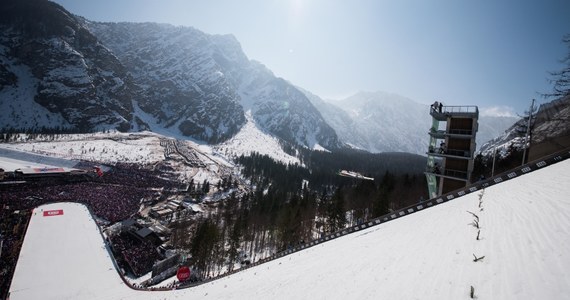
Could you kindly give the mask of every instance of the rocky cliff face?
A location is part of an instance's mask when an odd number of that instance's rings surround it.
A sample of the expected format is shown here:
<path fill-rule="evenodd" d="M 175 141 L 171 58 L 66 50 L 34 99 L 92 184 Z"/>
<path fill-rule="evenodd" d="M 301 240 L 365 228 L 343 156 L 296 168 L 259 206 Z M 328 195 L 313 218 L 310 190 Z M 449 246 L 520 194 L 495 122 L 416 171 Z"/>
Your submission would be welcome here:
<path fill-rule="evenodd" d="M 258 127 L 282 139 L 306 147 L 336 148 L 341 146 L 335 133 L 305 96 L 285 80 L 276 77 L 261 64 L 250 60 L 244 54 L 238 41 L 231 35 L 209 35 L 192 28 L 150 23 L 95 23 L 70 14 L 63 7 L 45 0 L 22 0 L 3 4 L 0 8 L 0 107 L 6 112 L 0 123 L 3 129 L 28 130 L 65 129 L 75 131 L 89 131 L 107 129 L 126 131 L 151 130 L 215 143 L 226 140 L 237 133 L 246 122 L 245 111 L 250 110 Z"/>
<path fill-rule="evenodd" d="M 245 122 L 244 112 L 239 102 L 239 98 L 226 73 L 227 66 L 233 63 L 248 63 L 247 59 L 239 48 L 227 50 L 219 46 L 218 41 L 232 36 L 224 37 L 210 36 L 194 29 L 153 23 L 92 23 L 85 20 L 85 25 L 113 52 L 124 65 L 133 81 L 140 89 L 140 93 L 132 101 L 144 112 L 153 118 L 138 116 L 137 123 L 144 130 L 148 122 L 180 132 L 184 135 L 211 142 L 217 142 L 233 136 Z M 227 58 L 227 52 L 235 57 Z"/>
<path fill-rule="evenodd" d="M 100 44 L 94 36 L 71 15 L 60 6 L 51 2 L 35 0 L 4 2 L 0 9 L 0 54 L 2 62 L 1 81 L 2 105 L 8 115 L 14 115 L 12 119 L 5 118 L 2 127 L 30 129 L 37 127 L 63 127 L 83 131 L 111 127 L 128 131 L 130 114 L 132 110 L 129 98 L 132 92 L 125 70 L 113 54 Z M 17 116 L 21 111 L 26 116 L 21 118 Z M 50 118 L 63 122 L 49 122 Z M 48 116 L 38 112 L 43 109 Z M 29 110 L 39 111 L 30 114 Z"/>
<path fill-rule="evenodd" d="M 238 41 L 231 35 L 208 35 L 192 28 L 171 26 L 161 24 L 105 23 L 86 23 L 89 27 L 120 59 L 133 74 L 133 80 L 139 85 L 148 87 L 147 92 L 150 96 L 139 102 L 141 109 L 152 114 L 158 121 L 169 126 L 176 124 L 184 134 L 197 135 L 206 134 L 206 139 L 216 136 L 223 139 L 235 133 L 244 123 L 244 111 L 250 110 L 257 125 L 280 138 L 293 143 L 310 147 L 320 144 L 326 147 L 337 148 L 339 144 L 334 131 L 325 123 L 320 115 L 304 95 L 284 80 L 276 77 L 261 64 L 248 59 L 242 51 Z"/>

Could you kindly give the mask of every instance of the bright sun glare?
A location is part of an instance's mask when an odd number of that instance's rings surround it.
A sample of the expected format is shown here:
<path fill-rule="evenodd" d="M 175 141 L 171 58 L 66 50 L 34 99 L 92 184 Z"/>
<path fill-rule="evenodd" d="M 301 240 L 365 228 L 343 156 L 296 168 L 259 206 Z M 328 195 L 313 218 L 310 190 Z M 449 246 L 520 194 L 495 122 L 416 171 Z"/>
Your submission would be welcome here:
<path fill-rule="evenodd" d="M 304 0 L 290 0 L 289 5 L 290 17 L 294 19 L 297 19 L 301 17 L 304 12 L 305 2 Z"/>

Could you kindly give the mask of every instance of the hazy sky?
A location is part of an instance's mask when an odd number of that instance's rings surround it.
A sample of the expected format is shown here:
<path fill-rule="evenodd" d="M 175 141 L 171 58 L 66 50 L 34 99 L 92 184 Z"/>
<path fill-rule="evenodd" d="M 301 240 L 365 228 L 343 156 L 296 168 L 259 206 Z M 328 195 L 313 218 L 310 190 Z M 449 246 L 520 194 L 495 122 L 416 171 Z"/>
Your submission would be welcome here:
<path fill-rule="evenodd" d="M 247 56 L 264 64 L 277 75 L 324 98 L 340 99 L 361 91 L 384 91 L 403 95 L 423 104 L 438 100 L 450 105 L 477 105 L 482 109 L 493 107 L 521 114 L 530 104 L 532 98 L 545 102 L 538 94 L 551 91 L 548 72 L 562 69 L 561 59 L 567 55 L 568 49 L 561 41 L 565 34 L 570 34 L 570 1 L 566 0 L 468 0 L 281 0 L 55 0 L 68 10 L 93 21 L 124 21 L 139 22 L 148 21 L 195 27 L 209 34 L 234 34 Z"/>

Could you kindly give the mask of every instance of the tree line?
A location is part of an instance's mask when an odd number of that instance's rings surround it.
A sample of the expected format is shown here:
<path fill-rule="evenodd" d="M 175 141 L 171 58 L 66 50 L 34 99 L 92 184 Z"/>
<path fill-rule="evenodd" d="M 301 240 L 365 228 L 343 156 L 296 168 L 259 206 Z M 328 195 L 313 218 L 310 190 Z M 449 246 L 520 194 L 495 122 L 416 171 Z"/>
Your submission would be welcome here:
<path fill-rule="evenodd" d="M 181 221 L 173 225 L 173 244 L 178 248 L 187 249 L 192 255 L 192 262 L 195 267 L 203 272 L 203 276 L 214 276 L 226 270 L 232 270 L 237 263 L 256 260 L 352 225 L 358 224 L 427 198 L 427 189 L 425 178 L 422 172 L 408 173 L 400 169 L 381 168 L 378 172 L 370 167 L 381 163 L 362 164 L 367 169 L 356 169 L 347 164 L 341 164 L 349 169 L 360 171 L 378 179 L 373 181 L 342 177 L 337 175 L 335 168 L 328 165 L 330 161 L 341 159 L 333 154 L 322 152 L 310 156 L 305 162 L 311 165 L 286 164 L 276 161 L 265 155 L 254 153 L 249 156 L 241 156 L 235 160 L 242 167 L 242 175 L 248 179 L 251 185 L 248 193 L 240 194 L 232 193 L 228 199 L 211 204 L 214 208 L 209 215 L 195 221 Z M 352 158 L 347 161 L 369 160 L 371 156 L 366 155 L 361 158 Z M 415 168 L 423 171 L 423 167 L 410 166 L 411 171 Z M 347 153 L 338 155 L 347 159 Z"/>

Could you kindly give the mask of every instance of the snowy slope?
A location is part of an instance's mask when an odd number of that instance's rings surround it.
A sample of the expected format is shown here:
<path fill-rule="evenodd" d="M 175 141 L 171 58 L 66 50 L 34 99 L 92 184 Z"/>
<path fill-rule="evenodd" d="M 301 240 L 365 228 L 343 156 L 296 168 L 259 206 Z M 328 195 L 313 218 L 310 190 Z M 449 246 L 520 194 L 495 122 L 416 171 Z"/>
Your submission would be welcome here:
<path fill-rule="evenodd" d="M 158 164 L 169 164 L 177 170 L 174 174 L 183 182 L 187 182 L 192 179 L 196 182 L 218 182 L 223 177 L 232 173 L 235 178 L 240 177 L 239 172 L 233 162 L 233 158 L 242 155 L 250 155 L 253 151 L 266 155 L 285 164 L 300 164 L 299 159 L 285 153 L 279 144 L 279 140 L 258 127 L 248 113 L 248 122 L 235 137 L 224 143 L 214 146 L 183 139 L 180 135 L 178 142 L 186 145 L 205 165 L 199 169 L 182 163 L 181 156 L 176 156 L 177 160 L 167 159 L 161 142 L 173 138 L 152 132 L 126 133 L 119 132 L 60 135 L 54 140 L 52 135 L 42 135 L 33 140 L 29 140 L 30 135 L 20 134 L 16 141 L 8 143 L 0 143 L 0 168 L 9 171 L 28 166 L 37 167 L 73 167 L 80 161 L 89 161 L 99 164 L 133 163 L 145 166 L 154 166 Z"/>
<path fill-rule="evenodd" d="M 134 291 L 123 285 L 106 254 L 103 242 L 87 211 L 76 204 L 60 203 L 40 207 L 35 210 L 62 209 L 65 215 L 45 217 L 37 213 L 32 217 L 10 291 L 12 300 L 38 298 L 40 294 L 43 299 L 194 299 L 199 298 L 222 299 L 468 299 L 473 286 L 476 299 L 565 299 L 570 292 L 570 276 L 567 271 L 570 267 L 570 237 L 566 229 L 570 224 L 570 159 L 554 165 L 399 219 L 357 232 L 197 287 L 175 291 L 153 292 Z M 480 226 L 480 239 L 476 240 L 477 230 L 472 225 L 474 218 L 469 212 L 477 213 Z M 474 263 L 473 256 L 486 257 Z M 68 276 L 80 272 L 82 276 Z"/>
<path fill-rule="evenodd" d="M 493 116 L 485 115 L 481 112 L 479 119 L 479 126 L 476 139 L 477 149 L 482 149 L 483 145 L 488 142 L 492 140 L 505 134 L 506 131 L 516 123 L 519 119 L 518 117 L 500 116 Z"/>
<path fill-rule="evenodd" d="M 284 152 L 279 144 L 279 140 L 261 129 L 256 123 L 251 114 L 251 110 L 245 113 L 247 122 L 242 128 L 239 133 L 229 140 L 213 147 L 217 152 L 226 157 L 234 158 L 242 155 L 247 156 L 254 152 L 264 155 L 266 155 L 277 161 L 287 164 L 301 164 L 298 158 L 287 154 Z"/>
<path fill-rule="evenodd" d="M 570 128 L 569 124 L 570 116 L 570 97 L 566 97 L 557 99 L 547 103 L 542 104 L 534 115 L 534 120 L 532 130 L 532 145 L 536 145 L 544 142 L 553 141 L 559 149 L 564 149 L 564 144 L 557 144 L 561 142 L 556 139 L 567 137 L 570 133 Z M 523 136 L 525 135 L 519 130 L 526 128 L 527 119 L 521 119 L 509 128 L 501 135 L 481 146 L 480 153 L 485 156 L 491 156 L 494 148 L 497 148 L 497 152 L 503 156 L 507 154 L 509 147 L 513 147 L 521 150 L 525 142 Z"/>
<path fill-rule="evenodd" d="M 15 150 L 11 150 L 0 146 L 0 167 L 6 171 L 13 171 L 19 168 L 39 168 L 46 167 L 50 168 L 55 167 L 61 167 L 72 168 L 79 162 L 75 160 L 53 157 Z"/>
<path fill-rule="evenodd" d="M 159 144 L 159 136 L 152 133 L 142 133 L 128 134 L 124 133 L 104 134 L 82 134 L 66 135 L 62 138 L 55 141 L 30 141 L 19 143 L 0 143 L 0 149 L 6 149 L 31 153 L 48 157 L 55 157 L 67 159 L 84 160 L 102 163 L 108 163 L 113 164 L 118 162 L 133 163 L 147 165 L 164 160 L 164 154 L 163 149 Z M 1 151 L 0 156 L 3 156 Z"/>
<path fill-rule="evenodd" d="M 54 128 L 58 127 L 69 128 L 70 124 L 58 113 L 52 113 L 46 108 L 34 101 L 34 99 L 39 82 L 33 75 L 29 67 L 22 65 L 15 65 L 13 61 L 6 59 L 7 47 L 0 46 L 0 63 L 12 71 L 16 78 L 17 82 L 13 85 L 7 85 L 0 88 L 0 111 L 2 111 L 3 117 L 10 120 L 10 126 L 14 128 L 23 128 L 27 129 L 38 128 Z M 1 125 L 7 125 L 3 121 Z"/>
<path fill-rule="evenodd" d="M 566 136 L 570 135 L 570 96 L 566 96 L 541 105 L 536 116 L 536 122 L 535 127 L 533 130 L 533 143 L 540 143 L 555 138 Z"/>

